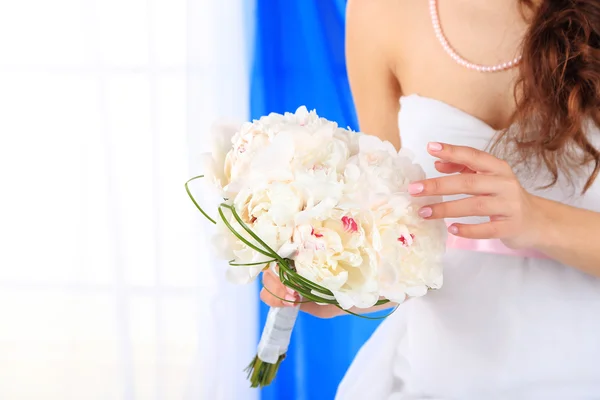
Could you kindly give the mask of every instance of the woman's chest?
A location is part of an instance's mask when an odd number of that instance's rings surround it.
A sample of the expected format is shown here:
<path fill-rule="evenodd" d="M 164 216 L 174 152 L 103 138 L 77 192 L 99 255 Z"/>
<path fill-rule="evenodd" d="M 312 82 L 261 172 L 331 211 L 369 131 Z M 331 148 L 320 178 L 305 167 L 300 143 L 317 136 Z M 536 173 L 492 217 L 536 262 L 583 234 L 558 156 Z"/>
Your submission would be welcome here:
<path fill-rule="evenodd" d="M 391 55 L 396 77 L 400 83 L 404 95 L 416 94 L 437 99 L 464 111 L 484 121 L 497 130 L 508 126 L 515 107 L 514 96 L 515 83 L 518 77 L 518 68 L 498 73 L 484 73 L 471 70 L 459 64 L 447 54 L 435 34 L 427 1 L 407 7 L 394 35 L 396 42 Z M 500 16 L 492 14 L 490 10 L 481 9 L 467 2 L 451 7 L 442 7 L 447 3 L 442 2 L 439 12 L 442 29 L 451 46 L 463 57 L 469 61 L 486 65 L 492 65 L 513 59 L 524 31 L 523 26 L 511 27 L 506 25 L 519 11 L 507 12 Z"/>

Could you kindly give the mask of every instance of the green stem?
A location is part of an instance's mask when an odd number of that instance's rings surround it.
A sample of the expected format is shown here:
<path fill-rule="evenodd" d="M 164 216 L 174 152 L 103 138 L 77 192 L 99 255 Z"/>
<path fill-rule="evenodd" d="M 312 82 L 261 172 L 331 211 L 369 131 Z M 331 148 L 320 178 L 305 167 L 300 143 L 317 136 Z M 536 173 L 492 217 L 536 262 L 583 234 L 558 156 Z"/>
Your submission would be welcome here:
<path fill-rule="evenodd" d="M 270 294 L 274 297 L 284 302 L 287 302 L 295 304 L 299 304 L 308 303 L 312 301 L 293 301 L 287 300 L 278 296 L 268 289 L 264 283 L 264 280 L 261 279 L 261 283 L 263 288 Z"/>
<path fill-rule="evenodd" d="M 236 237 L 245 244 L 252 249 L 268 257 L 279 259 L 277 255 L 277 257 L 273 254 L 271 254 L 259 248 L 242 237 L 232 226 L 227 220 L 220 206 L 218 211 L 221 218 L 223 222 Z M 238 214 L 233 209 L 234 216 Z M 229 208 L 231 207 L 226 207 Z M 243 225 L 243 220 L 242 223 Z"/>
<path fill-rule="evenodd" d="M 259 244 L 265 249 L 272 254 L 275 259 L 280 263 L 284 263 L 284 259 L 279 256 L 276 252 L 247 226 L 241 218 L 233 206 L 223 203 L 218 207 L 224 207 L 229 209 L 236 220 L 249 235 Z"/>
<path fill-rule="evenodd" d="M 291 270 L 288 265 L 286 260 L 281 257 L 245 224 L 233 206 L 223 203 L 219 207 L 219 213 L 222 214 L 221 207 L 228 208 L 236 220 L 248 234 L 267 250 L 273 257 L 277 259 L 279 266 L 289 273 L 293 273 L 294 278 L 300 281 L 305 285 L 316 291 L 326 295 L 333 296 L 333 294 L 328 290 L 309 281 Z M 267 255 L 264 251 L 256 249 L 261 253 Z M 332 302 L 329 299 L 327 303 Z M 239 235 L 238 238 L 242 238 Z"/>
<path fill-rule="evenodd" d="M 234 263 L 233 260 L 229 262 L 229 265 L 232 266 L 252 266 L 263 265 L 267 265 L 271 263 L 277 261 L 273 259 L 271 260 L 266 260 L 261 262 L 249 263 Z"/>
<path fill-rule="evenodd" d="M 274 364 L 270 364 L 262 361 L 256 355 L 255 357 L 245 370 L 248 374 L 248 379 L 250 380 L 252 389 L 253 388 L 268 386 L 272 382 L 276 375 L 278 370 L 281 363 L 285 358 L 285 354 L 279 356 L 278 361 Z"/>
<path fill-rule="evenodd" d="M 309 287 L 302 286 L 302 284 L 294 281 L 292 274 L 288 275 L 284 275 L 283 280 L 280 276 L 280 280 L 287 286 L 295 290 L 304 297 L 309 298 L 313 301 L 321 303 L 335 304 L 335 301 L 330 298 L 326 298 L 313 293 L 313 290 Z"/>
<path fill-rule="evenodd" d="M 185 184 L 185 189 L 188 195 L 196 207 L 203 215 L 207 219 L 214 224 L 216 224 L 216 221 L 212 218 L 203 210 L 195 199 L 191 192 L 189 188 L 189 183 L 194 180 L 199 179 L 204 177 L 204 175 L 199 175 L 188 180 Z"/>
<path fill-rule="evenodd" d="M 296 280 L 300 281 L 304 285 L 309 287 L 313 290 L 321 293 L 327 295 L 333 296 L 332 292 L 326 289 L 319 285 L 314 283 L 303 277 L 289 267 L 287 263 L 280 265 L 280 269 L 282 269 Z"/>

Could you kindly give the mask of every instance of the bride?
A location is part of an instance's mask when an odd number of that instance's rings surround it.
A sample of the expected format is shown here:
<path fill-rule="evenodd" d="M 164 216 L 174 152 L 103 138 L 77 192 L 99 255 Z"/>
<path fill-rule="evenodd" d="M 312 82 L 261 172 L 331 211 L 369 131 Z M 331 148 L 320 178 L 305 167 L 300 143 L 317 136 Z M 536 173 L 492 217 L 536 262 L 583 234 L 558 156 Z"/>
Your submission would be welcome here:
<path fill-rule="evenodd" d="M 412 183 L 408 191 L 415 196 L 443 195 L 445 202 L 421 208 L 422 218 L 445 218 L 450 236 L 444 261 L 445 287 L 424 297 L 409 299 L 389 318 L 385 320 L 357 356 L 338 390 L 338 399 L 512 399 L 600 399 L 600 71 L 600 2 L 596 0 L 428 0 L 349 0 L 347 11 L 347 65 L 361 130 L 412 150 L 429 175 L 427 180 Z M 272 274 L 265 274 L 265 284 L 276 296 L 296 299 Z M 304 304 L 303 310 L 323 318 L 344 314 L 334 307 Z M 263 290 L 260 297 L 271 306 L 287 305 Z"/>

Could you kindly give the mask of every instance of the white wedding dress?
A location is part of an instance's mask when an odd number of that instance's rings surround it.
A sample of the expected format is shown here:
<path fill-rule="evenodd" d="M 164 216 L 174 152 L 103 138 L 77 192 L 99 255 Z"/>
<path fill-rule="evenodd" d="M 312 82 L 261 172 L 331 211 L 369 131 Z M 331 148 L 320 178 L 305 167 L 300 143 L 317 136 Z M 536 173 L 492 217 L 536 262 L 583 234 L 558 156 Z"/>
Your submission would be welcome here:
<path fill-rule="evenodd" d="M 423 297 L 409 300 L 382 324 L 360 351 L 339 387 L 337 400 L 393 400 L 426 399 L 481 400 L 501 399 L 518 400 L 581 400 L 600 399 L 600 280 L 552 260 L 449 249 L 444 260 L 444 287 Z M 403 146 L 415 152 L 416 159 L 425 169 L 429 177 L 440 175 L 433 167 L 434 159 L 425 152 L 427 141 L 439 141 L 485 149 L 495 132 L 488 124 L 466 113 L 439 101 L 413 95 L 403 98 L 399 121 Z M 581 182 L 574 188 L 563 182 L 546 191 L 536 191 L 528 182 L 523 185 L 536 194 L 581 208 L 600 211 L 600 178 L 585 195 L 581 195 Z M 600 149 L 600 130 L 594 126 L 588 132 Z M 600 243 L 600 228 L 597 236 L 579 238 L 586 241 Z M 542 173 L 537 173 L 536 178 L 544 177 Z"/>

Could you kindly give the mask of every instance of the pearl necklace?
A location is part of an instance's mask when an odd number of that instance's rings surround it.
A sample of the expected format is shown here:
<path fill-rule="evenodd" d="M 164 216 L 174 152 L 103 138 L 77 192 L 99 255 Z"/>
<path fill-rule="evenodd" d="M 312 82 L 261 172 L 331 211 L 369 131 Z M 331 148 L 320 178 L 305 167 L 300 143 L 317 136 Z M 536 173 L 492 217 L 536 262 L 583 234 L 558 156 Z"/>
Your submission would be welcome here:
<path fill-rule="evenodd" d="M 444 34 L 441 27 L 437 7 L 437 0 L 429 0 L 429 4 L 430 14 L 436 37 L 447 54 L 457 63 L 469 69 L 481 72 L 497 72 L 506 70 L 514 67 L 518 65 L 522 58 L 522 55 L 517 56 L 511 61 L 489 66 L 472 63 L 462 57 L 452 48 Z"/>

